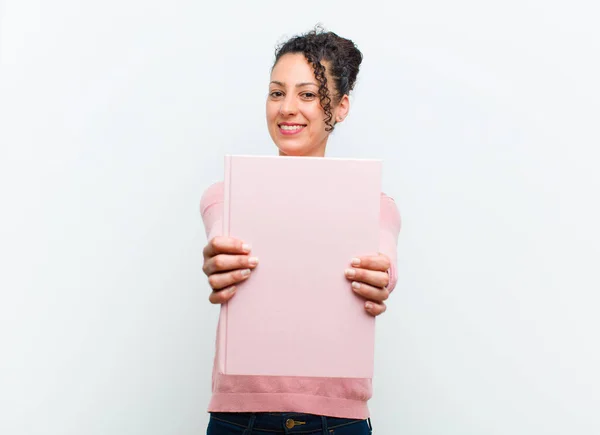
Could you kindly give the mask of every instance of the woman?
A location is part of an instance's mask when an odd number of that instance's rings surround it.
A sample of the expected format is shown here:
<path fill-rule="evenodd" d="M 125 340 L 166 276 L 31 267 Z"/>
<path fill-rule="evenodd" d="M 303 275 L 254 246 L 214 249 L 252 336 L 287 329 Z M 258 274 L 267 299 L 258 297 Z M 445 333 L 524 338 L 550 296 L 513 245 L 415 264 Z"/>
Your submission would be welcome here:
<path fill-rule="evenodd" d="M 268 376 L 229 376 L 219 373 L 215 366 L 213 373 L 213 394 L 209 407 L 211 414 L 207 435 L 237 434 L 316 433 L 343 435 L 370 434 L 371 430 L 367 401 L 371 396 L 371 379 L 309 378 Z M 354 86 L 363 56 L 352 42 L 333 33 L 316 30 L 290 39 L 277 50 L 271 74 L 266 107 L 268 130 L 281 156 L 301 156 L 324 157 L 328 138 L 335 126 L 347 117 L 350 107 L 349 95 Z M 221 304 L 235 296 L 237 283 L 251 278 L 253 269 L 258 266 L 258 259 L 252 256 L 251 247 L 240 240 L 219 236 L 224 186 L 219 183 L 208 188 L 201 199 L 201 212 L 209 242 L 204 250 L 204 271 L 213 290 L 209 298 L 212 303 Z M 381 239 L 379 256 L 355 258 L 346 272 L 350 291 L 354 291 L 365 299 L 365 311 L 374 316 L 384 313 L 386 307 L 384 302 L 396 284 L 396 244 L 400 226 L 400 218 L 394 201 L 382 193 L 381 200 Z"/>

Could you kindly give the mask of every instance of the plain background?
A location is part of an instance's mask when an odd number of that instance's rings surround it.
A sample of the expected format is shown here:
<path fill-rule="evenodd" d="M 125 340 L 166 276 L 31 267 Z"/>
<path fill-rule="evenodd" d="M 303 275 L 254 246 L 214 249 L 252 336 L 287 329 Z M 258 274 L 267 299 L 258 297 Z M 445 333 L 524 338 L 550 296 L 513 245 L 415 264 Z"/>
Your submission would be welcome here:
<path fill-rule="evenodd" d="M 276 44 L 319 23 L 355 41 L 365 56 L 349 116 L 331 138 L 328 155 L 384 159 L 385 192 L 396 199 L 404 221 L 399 243 L 399 281 L 386 313 L 378 321 L 376 372 L 371 406 L 376 435 L 552 435 L 600 433 L 599 268 L 600 253 L 598 160 L 600 105 L 600 33 L 595 2 L 426 0 L 417 2 L 221 2 L 137 0 L 77 1 L 0 0 L 0 182 L 1 186 L 0 365 L 0 433 L 15 435 L 188 435 L 205 433 L 217 308 L 209 304 L 201 253 L 206 240 L 198 210 L 202 191 L 222 175 L 224 153 L 276 154 L 263 121 L 268 78 Z"/>

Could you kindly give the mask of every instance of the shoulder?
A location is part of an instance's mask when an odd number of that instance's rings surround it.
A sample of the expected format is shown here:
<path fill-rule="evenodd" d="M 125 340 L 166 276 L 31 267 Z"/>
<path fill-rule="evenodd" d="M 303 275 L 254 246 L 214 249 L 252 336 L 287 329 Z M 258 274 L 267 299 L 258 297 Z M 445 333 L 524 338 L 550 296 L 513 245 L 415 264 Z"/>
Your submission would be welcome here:
<path fill-rule="evenodd" d="M 389 208 L 396 208 L 397 210 L 397 206 L 395 200 L 390 196 L 389 196 L 383 192 L 381 194 L 381 203 L 382 207 L 385 206 Z"/>
<path fill-rule="evenodd" d="M 200 213 L 203 215 L 207 209 L 213 205 L 223 202 L 224 198 L 224 182 L 216 182 L 208 187 L 203 193 L 200 202 Z"/>
<path fill-rule="evenodd" d="M 401 226 L 401 219 L 398 207 L 394 199 L 382 192 L 380 204 L 381 204 L 380 210 L 381 214 L 380 218 L 382 222 L 386 223 L 386 225 L 392 228 L 397 231 L 399 231 Z"/>
<path fill-rule="evenodd" d="M 395 204 L 395 199 L 383 192 L 381 192 L 381 202 L 384 203 L 390 202 Z"/>

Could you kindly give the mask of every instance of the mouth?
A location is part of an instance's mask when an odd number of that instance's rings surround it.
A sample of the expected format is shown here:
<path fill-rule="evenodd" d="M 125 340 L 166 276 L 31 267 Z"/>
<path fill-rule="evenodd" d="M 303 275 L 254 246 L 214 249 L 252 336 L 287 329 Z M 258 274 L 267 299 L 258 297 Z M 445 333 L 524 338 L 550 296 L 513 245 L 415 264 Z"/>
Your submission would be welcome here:
<path fill-rule="evenodd" d="M 279 130 L 282 134 L 287 135 L 293 135 L 298 133 L 303 130 L 306 126 L 305 124 L 285 123 L 280 123 L 279 125 L 278 123 Z"/>

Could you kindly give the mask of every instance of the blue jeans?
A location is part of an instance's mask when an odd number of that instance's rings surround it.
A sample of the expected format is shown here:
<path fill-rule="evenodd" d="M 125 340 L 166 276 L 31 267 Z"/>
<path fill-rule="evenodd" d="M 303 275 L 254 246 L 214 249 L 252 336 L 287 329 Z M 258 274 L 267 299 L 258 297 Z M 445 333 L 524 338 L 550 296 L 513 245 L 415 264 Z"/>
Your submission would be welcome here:
<path fill-rule="evenodd" d="M 372 434 L 370 419 L 365 420 L 328 417 L 309 414 L 293 413 L 211 413 L 207 431 L 207 435 L 263 435 L 286 434 L 310 435 L 368 435 Z"/>

